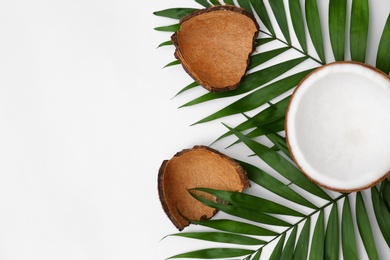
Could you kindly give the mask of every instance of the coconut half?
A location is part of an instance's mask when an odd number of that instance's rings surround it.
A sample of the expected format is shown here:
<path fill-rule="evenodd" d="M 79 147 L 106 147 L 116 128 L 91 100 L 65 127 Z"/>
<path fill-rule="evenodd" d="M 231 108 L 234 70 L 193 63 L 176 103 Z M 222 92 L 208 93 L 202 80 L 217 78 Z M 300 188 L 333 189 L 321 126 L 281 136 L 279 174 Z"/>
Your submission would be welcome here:
<path fill-rule="evenodd" d="M 390 77 L 378 70 L 365 64 L 353 62 L 336 62 L 317 69 L 307 76 L 296 88 L 291 99 L 286 116 L 286 135 L 289 148 L 296 163 L 306 176 L 320 185 L 333 190 L 344 192 L 358 191 L 373 186 L 385 178 L 390 173 Z"/>
<path fill-rule="evenodd" d="M 244 9 L 238 7 L 227 5 L 219 5 L 196 11 L 186 16 L 180 20 L 180 29 L 172 35 L 172 41 L 176 48 L 175 53 L 175 57 L 181 62 L 184 69 L 195 81 L 208 90 L 214 92 L 218 92 L 236 89 L 244 76 L 248 67 L 250 54 L 255 50 L 255 41 L 258 35 L 259 27 L 255 17 L 249 12 Z"/>
<path fill-rule="evenodd" d="M 169 160 L 163 161 L 158 174 L 158 188 L 160 200 L 163 208 L 165 212 L 171 221 L 180 231 L 190 224 L 190 220 L 204 220 L 209 219 L 216 214 L 216 209 L 207 206 L 196 199 L 190 194 L 190 190 L 196 188 L 209 188 L 241 192 L 249 186 L 249 181 L 245 170 L 235 161 L 226 155 L 206 146 L 196 146 L 190 149 L 185 149 L 177 153 Z M 216 200 L 215 196 L 194 190 L 193 192 L 210 200 Z"/>

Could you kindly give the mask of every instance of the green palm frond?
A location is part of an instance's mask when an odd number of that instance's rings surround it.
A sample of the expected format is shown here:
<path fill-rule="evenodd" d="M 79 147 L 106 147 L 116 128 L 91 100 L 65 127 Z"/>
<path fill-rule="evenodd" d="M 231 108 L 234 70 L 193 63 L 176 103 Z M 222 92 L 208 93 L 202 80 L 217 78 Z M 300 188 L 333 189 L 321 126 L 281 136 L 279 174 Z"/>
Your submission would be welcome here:
<path fill-rule="evenodd" d="M 234 90 L 226 92 L 218 93 L 210 92 L 199 97 L 183 105 L 182 107 L 194 105 L 213 100 L 227 97 L 231 97 L 247 93 L 259 88 L 259 86 L 263 86 L 279 76 L 305 61 L 307 57 L 301 57 L 290 60 L 282 62 L 246 75 L 240 84 L 240 87 Z M 221 117 L 214 118 L 212 117 L 207 117 L 195 123 L 196 124 L 207 122 Z M 250 97 L 251 93 L 246 96 Z"/>
<path fill-rule="evenodd" d="M 311 70 L 307 70 L 285 78 L 263 87 L 264 88 L 259 88 L 247 95 L 229 105 L 222 109 L 199 121 L 195 124 L 211 121 L 220 118 L 239 113 L 250 111 L 265 104 L 269 101 L 277 97 L 296 86 Z M 254 79 L 260 79 L 265 80 L 265 78 L 270 79 L 273 73 L 269 73 L 267 77 L 257 77 Z M 294 63 L 290 63 L 288 67 L 293 66 L 293 64 L 299 63 L 301 59 L 294 61 Z M 251 85 L 255 85 L 256 80 L 251 82 Z M 285 68 L 278 67 L 279 71 Z M 248 75 L 246 79 L 250 78 Z M 278 71 L 276 68 L 273 70 Z M 248 86 L 249 84 L 244 85 Z"/>
<path fill-rule="evenodd" d="M 268 103 L 270 106 L 251 117 L 246 116 L 247 120 L 235 127 L 236 130 L 243 131 L 250 129 L 254 129 L 255 132 L 261 132 L 259 135 L 275 132 L 284 131 L 284 124 L 279 128 L 274 128 L 279 126 L 279 120 L 284 122 L 284 118 L 290 98 L 289 96 L 279 101 L 274 104 Z M 228 132 L 220 136 L 216 141 L 231 135 L 232 134 L 229 130 Z"/>
<path fill-rule="evenodd" d="M 205 188 L 196 188 L 195 190 L 206 192 L 213 195 L 226 202 L 232 205 L 239 205 L 244 208 L 251 210 L 253 209 L 253 205 L 258 205 L 255 210 L 256 211 L 274 214 L 287 215 L 292 216 L 303 217 L 304 214 L 285 206 L 279 204 L 272 201 L 248 194 L 236 192 L 228 191 L 222 191 L 213 189 Z"/>
<path fill-rule="evenodd" d="M 339 237 L 339 233 L 338 208 L 336 203 L 334 203 L 331 209 L 328 220 L 327 225 L 325 236 L 325 242 L 324 246 L 325 250 L 325 258 L 328 259 L 338 259 L 340 250 L 339 247 L 339 243 L 340 239 Z"/>
<path fill-rule="evenodd" d="M 243 121 L 233 127 L 226 127 L 227 132 L 216 138 L 215 142 L 232 135 L 238 140 L 231 144 L 241 143 L 264 164 L 275 173 L 269 173 L 260 167 L 237 159 L 247 173 L 253 188 L 264 189 L 278 199 L 278 203 L 264 198 L 258 194 L 237 193 L 203 188 L 196 188 L 219 198 L 216 203 L 189 191 L 198 200 L 223 212 L 226 218 L 204 221 L 192 221 L 192 223 L 204 227 L 207 231 L 183 232 L 166 236 L 201 240 L 226 245 L 222 247 L 211 247 L 175 255 L 170 258 L 225 259 L 230 258 L 250 260 L 260 259 L 266 248 L 271 248 L 269 259 L 338 259 L 341 254 L 344 259 L 359 259 L 362 246 L 369 259 L 380 259 L 376 244 L 385 242 L 390 249 L 390 182 L 388 178 L 368 190 L 347 194 L 328 191 L 309 181 L 293 162 L 283 135 L 285 115 L 291 92 L 296 85 L 312 70 L 327 63 L 344 60 L 348 57 L 355 61 L 366 62 L 367 47 L 372 40 L 369 32 L 371 0 L 328 0 L 328 10 L 322 10 L 318 0 L 255 0 L 219 1 L 195 0 L 202 8 L 222 4 L 238 5 L 253 13 L 258 20 L 261 30 L 256 42 L 257 50 L 251 57 L 248 72 L 237 89 L 229 92 L 203 94 L 185 103 L 180 107 L 197 106 L 223 98 L 229 98 L 225 107 L 195 122 L 199 124 L 235 115 Z M 375 66 L 386 74 L 390 74 L 390 14 L 383 27 L 377 48 Z M 171 8 L 155 12 L 155 15 L 177 20 L 197 9 L 191 8 Z M 159 31 L 172 32 L 179 29 L 179 23 L 175 23 L 154 28 Z M 175 95 L 200 86 L 195 82 L 191 82 Z M 254 137 L 265 137 L 273 146 L 269 147 Z M 246 114 L 262 106 L 266 107 L 253 115 Z M 171 46 L 172 42 L 168 40 L 157 47 Z M 324 24 L 322 15 L 327 14 L 328 24 Z M 166 66 L 179 64 L 175 60 Z M 380 233 L 374 233 L 374 226 Z"/>
<path fill-rule="evenodd" d="M 269 3 L 275 16 L 277 22 L 281 30 L 285 40 L 288 44 L 289 45 L 291 45 L 291 39 L 288 26 L 287 18 L 284 6 L 283 0 L 269 0 Z"/>
<path fill-rule="evenodd" d="M 376 67 L 384 72 L 384 73 L 389 74 L 390 72 L 390 14 L 389 14 L 385 25 L 383 31 L 378 48 L 376 59 Z"/>
<path fill-rule="evenodd" d="M 318 7 L 317 2 L 317 0 L 306 0 L 305 3 L 305 8 L 306 22 L 312 42 L 317 53 L 323 65 L 325 62 L 324 44 L 321 24 Z"/>
<path fill-rule="evenodd" d="M 335 61 L 343 61 L 345 58 L 345 50 L 346 30 L 347 0 L 330 0 L 329 9 L 329 31 L 332 49 L 334 55 Z"/>
<path fill-rule="evenodd" d="M 369 23 L 369 7 L 368 0 L 353 0 L 352 5 L 350 27 L 350 42 L 351 56 L 352 60 L 361 62 L 365 62 L 368 33 Z"/>
<path fill-rule="evenodd" d="M 305 24 L 303 18 L 303 14 L 299 0 L 293 0 L 289 1 L 289 6 L 292 24 L 294 29 L 295 34 L 303 51 L 306 55 L 307 51 L 307 44 L 305 28 Z"/>
<path fill-rule="evenodd" d="M 203 7 L 207 7 L 211 6 L 211 2 L 210 4 L 207 0 L 195 0 L 195 2 L 196 2 L 203 6 Z M 215 1 L 214 2 L 215 4 Z"/>
<path fill-rule="evenodd" d="M 343 255 L 345 259 L 358 259 L 358 257 L 355 232 L 353 222 L 352 214 L 350 206 L 349 198 L 347 196 L 344 200 L 342 211 L 341 233 L 342 249 Z"/>
<path fill-rule="evenodd" d="M 383 196 L 383 192 L 382 194 L 378 191 L 376 187 L 372 187 L 374 188 L 371 188 L 371 194 L 374 212 L 375 212 L 376 219 L 380 229 L 389 247 L 390 247 L 390 224 L 389 220 L 390 216 L 390 212 L 388 208 L 386 206 L 385 201 Z M 385 182 L 381 184 L 386 186 Z"/>
<path fill-rule="evenodd" d="M 159 11 L 154 12 L 154 15 L 161 16 L 174 19 L 180 19 L 185 16 L 197 10 L 198 9 L 192 8 L 170 8 L 172 9 L 167 9 Z"/>

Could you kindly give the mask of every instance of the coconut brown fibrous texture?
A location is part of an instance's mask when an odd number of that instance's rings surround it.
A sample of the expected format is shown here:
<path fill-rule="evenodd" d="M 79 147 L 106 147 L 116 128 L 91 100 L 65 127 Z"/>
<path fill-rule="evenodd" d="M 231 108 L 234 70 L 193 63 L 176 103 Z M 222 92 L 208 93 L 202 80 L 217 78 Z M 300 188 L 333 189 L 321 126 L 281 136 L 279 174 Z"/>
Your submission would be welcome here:
<path fill-rule="evenodd" d="M 285 127 L 288 147 L 297 165 L 308 178 L 319 185 L 335 191 L 348 193 L 366 189 L 380 182 L 390 174 L 390 118 L 389 114 L 390 106 L 390 77 L 372 66 L 363 63 L 347 61 L 341 61 L 325 65 L 313 71 L 299 83 L 292 96 L 287 110 Z"/>
<path fill-rule="evenodd" d="M 245 75 L 250 59 L 250 55 L 255 49 L 255 41 L 258 35 L 259 26 L 253 15 L 244 9 L 233 6 L 226 5 L 222 5 L 199 10 L 185 17 L 180 20 L 180 29 L 172 35 L 172 41 L 176 48 L 175 52 L 175 56 L 181 63 L 186 72 L 197 82 L 206 89 L 213 92 L 220 92 L 234 89 L 238 87 L 240 82 Z"/>
<path fill-rule="evenodd" d="M 226 155 L 207 146 L 195 146 L 192 148 L 183 150 L 174 155 L 170 160 L 165 160 L 160 167 L 158 177 L 158 185 L 159 197 L 163 208 L 168 217 L 177 229 L 181 230 L 190 224 L 190 220 L 204 220 L 209 219 L 216 214 L 216 209 L 207 206 L 196 199 L 190 193 L 190 189 L 199 188 L 208 188 L 240 192 L 248 188 L 250 184 L 245 171 L 238 163 Z M 215 201 L 215 197 L 200 191 L 191 191 L 207 199 Z"/>

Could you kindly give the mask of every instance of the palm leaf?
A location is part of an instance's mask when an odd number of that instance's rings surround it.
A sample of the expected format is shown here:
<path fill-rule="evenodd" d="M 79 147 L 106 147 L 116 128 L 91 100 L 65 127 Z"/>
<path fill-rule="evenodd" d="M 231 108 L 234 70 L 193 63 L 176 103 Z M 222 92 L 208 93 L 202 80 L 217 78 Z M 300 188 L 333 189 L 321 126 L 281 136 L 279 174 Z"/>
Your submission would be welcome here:
<path fill-rule="evenodd" d="M 305 3 L 305 8 L 306 20 L 310 36 L 313 43 L 314 47 L 317 52 L 318 56 L 323 64 L 325 63 L 325 56 L 322 32 L 321 23 L 318 9 L 317 0 L 306 0 Z"/>
<path fill-rule="evenodd" d="M 251 139 L 239 132 L 238 132 L 231 128 L 228 128 L 243 142 L 260 158 L 284 177 L 293 183 L 305 190 L 317 196 L 326 200 L 332 200 L 332 198 L 318 186 L 313 183 L 306 178 L 295 166 L 282 156 L 272 149 L 267 147 L 266 146 Z"/>
<path fill-rule="evenodd" d="M 185 16 L 197 10 L 198 9 L 192 8 L 168 8 L 170 9 L 166 9 L 159 11 L 154 12 L 153 14 L 157 16 L 170 18 L 175 19 L 180 19 Z"/>
<path fill-rule="evenodd" d="M 270 33 L 272 37 L 275 37 L 275 32 L 274 30 L 269 16 L 263 0 L 250 0 L 250 2 L 253 7 L 255 11 L 266 28 Z"/>
<path fill-rule="evenodd" d="M 201 196 L 191 193 L 192 196 L 204 204 L 210 207 L 217 209 L 233 216 L 240 217 L 240 218 L 252 221 L 259 223 L 278 226 L 290 226 L 291 224 L 278 218 L 258 211 L 251 209 L 243 208 L 216 202 L 206 199 Z"/>
<path fill-rule="evenodd" d="M 196 2 L 203 6 L 204 7 L 208 7 L 212 5 L 206 0 L 195 0 L 195 2 Z"/>
<path fill-rule="evenodd" d="M 297 259 L 295 260 L 307 259 L 308 251 L 309 247 L 310 235 L 310 222 L 311 224 L 310 218 L 307 218 L 305 223 L 299 236 L 296 247 L 293 257 L 294 260 Z"/>
<path fill-rule="evenodd" d="M 158 49 L 160 47 L 166 46 L 169 46 L 173 44 L 171 40 L 163 42 L 158 45 Z"/>
<path fill-rule="evenodd" d="M 262 249 L 261 249 L 257 251 L 252 258 L 250 258 L 248 259 L 255 260 L 259 260 L 262 252 Z"/>
<path fill-rule="evenodd" d="M 254 130 L 250 131 L 247 135 L 247 137 L 252 138 L 253 138 L 269 134 L 284 130 L 285 121 L 284 118 L 282 118 L 267 124 L 263 124 L 259 126 L 257 126 Z M 228 148 L 241 142 L 243 142 L 239 139 L 238 139 L 227 147 Z"/>
<path fill-rule="evenodd" d="M 351 56 L 352 60 L 360 62 L 365 62 L 367 41 L 369 24 L 369 7 L 368 0 L 352 0 L 352 7 L 350 27 L 350 42 Z"/>
<path fill-rule="evenodd" d="M 263 126 L 272 123 L 285 117 L 285 114 L 290 98 L 291 97 L 287 97 L 276 103 L 271 105 L 267 108 L 258 113 L 252 117 L 247 118 L 247 120 L 242 123 L 234 128 L 236 130 L 241 132 L 249 129 Z M 216 141 L 220 140 L 234 133 L 229 131 L 219 137 Z"/>
<path fill-rule="evenodd" d="M 372 187 L 371 190 L 371 195 L 373 206 L 374 212 L 380 229 L 385 240 L 389 247 L 390 247 L 390 214 L 386 207 L 385 203 L 384 202 L 381 198 L 379 193 L 376 187 Z"/>
<path fill-rule="evenodd" d="M 204 249 L 185 253 L 176 255 L 168 258 L 168 259 L 183 258 L 192 258 L 211 259 L 220 259 L 234 257 L 242 256 L 247 255 L 253 253 L 253 250 L 244 249 L 232 248 L 207 248 L 209 249 Z"/>
<path fill-rule="evenodd" d="M 256 211 L 275 214 L 286 215 L 301 217 L 305 216 L 305 215 L 297 211 L 290 208 L 266 199 L 260 198 L 259 197 L 244 193 L 228 191 L 218 190 L 206 188 L 195 188 L 194 190 L 202 191 L 210 194 L 234 206 L 243 208 L 252 209 Z"/>
<path fill-rule="evenodd" d="M 182 106 L 183 107 L 190 106 L 202 103 L 207 101 L 224 98 L 226 97 L 230 97 L 246 93 L 255 89 L 262 85 L 267 83 L 293 68 L 308 58 L 302 57 L 287 61 L 283 62 L 269 67 L 249 74 L 246 76 L 240 84 L 240 87 L 234 90 L 226 92 L 218 93 L 214 93 L 210 92 L 187 103 Z M 196 123 L 201 123 L 206 122 L 202 120 Z"/>
<path fill-rule="evenodd" d="M 381 187 L 381 192 L 384 203 L 387 208 L 390 214 L 390 183 L 387 178 L 382 182 Z"/>
<path fill-rule="evenodd" d="M 329 0 L 329 31 L 332 49 L 334 57 L 336 61 L 343 61 L 345 57 L 345 46 L 346 26 L 347 4 L 347 0 Z"/>
<path fill-rule="evenodd" d="M 385 24 L 378 48 L 376 59 L 376 67 L 384 72 L 384 73 L 389 74 L 390 72 L 390 13 L 387 18 L 386 24 Z"/>
<path fill-rule="evenodd" d="M 314 230 L 310 252 L 309 259 L 313 259 L 313 260 L 317 259 L 320 260 L 324 259 L 324 214 L 322 210 L 321 210 L 318 217 Z"/>
<path fill-rule="evenodd" d="M 304 77 L 312 71 L 312 69 L 310 69 L 285 78 L 275 82 L 265 87 L 256 90 L 252 92 L 246 96 L 238 100 L 224 108 L 204 118 L 196 123 L 197 124 L 206 122 L 232 115 L 249 111 L 254 109 L 262 105 L 275 98 L 296 86 Z"/>
<path fill-rule="evenodd" d="M 180 61 L 176 60 L 173 61 L 165 65 L 164 68 L 176 65 L 179 65 L 180 63 Z"/>
<path fill-rule="evenodd" d="M 169 32 L 177 32 L 175 31 L 179 30 L 180 26 L 179 24 L 171 24 L 173 25 L 162 26 L 154 28 L 156 31 Z"/>
<path fill-rule="evenodd" d="M 283 248 L 284 243 L 285 239 L 285 234 L 281 234 L 283 235 L 280 237 L 279 236 L 279 240 L 274 249 L 270 257 L 269 256 L 269 260 L 277 260 L 281 259 Z"/>
<path fill-rule="evenodd" d="M 289 151 L 286 141 L 287 140 L 278 134 L 276 133 L 272 133 L 266 135 L 269 140 L 281 151 L 287 156 L 291 159 L 292 159 L 292 157 Z"/>
<path fill-rule="evenodd" d="M 264 124 L 258 126 L 247 134 L 247 137 L 252 138 L 253 138 L 269 134 L 281 131 L 285 130 L 284 129 L 285 124 L 285 120 L 284 118 L 280 118 L 270 123 Z M 240 138 L 236 141 L 227 147 L 229 147 L 241 142 Z"/>
<path fill-rule="evenodd" d="M 242 245 L 261 245 L 265 243 L 265 241 L 247 236 L 223 232 L 188 232 L 184 233 L 178 233 L 170 235 L 171 236 L 178 236 L 188 238 L 203 240 L 212 242 L 225 243 L 235 244 Z"/>
<path fill-rule="evenodd" d="M 367 254 L 370 259 L 379 259 L 378 253 L 376 247 L 373 233 L 371 227 L 370 222 L 364 201 L 361 192 L 356 193 L 356 216 L 358 228 L 361 237 L 365 246 Z"/>
<path fill-rule="evenodd" d="M 220 2 L 217 0 L 209 0 L 212 5 L 220 5 Z"/>
<path fill-rule="evenodd" d="M 179 91 L 175 96 L 176 96 L 186 91 L 194 88 L 200 85 L 196 82 L 193 82 L 191 83 Z"/>
<path fill-rule="evenodd" d="M 338 214 L 338 210 L 336 202 L 332 207 L 329 217 L 325 236 L 325 250 L 324 254 L 326 259 L 338 259 L 339 257 L 339 229 Z"/>
<path fill-rule="evenodd" d="M 237 160 L 246 171 L 252 186 L 258 186 L 270 192 L 279 199 L 278 203 L 263 198 L 262 194 L 251 195 L 244 193 L 198 188 L 219 198 L 218 202 L 208 200 L 190 191 L 193 196 L 205 204 L 227 213 L 228 218 L 191 222 L 213 231 L 192 232 L 175 234 L 170 236 L 236 245 L 234 248 L 227 247 L 203 249 L 173 256 L 172 258 L 224 259 L 232 257 L 240 257 L 245 260 L 259 260 L 264 247 L 274 246 L 269 259 L 324 259 L 338 259 L 340 250 L 345 259 L 355 259 L 359 257 L 359 240 L 371 259 L 378 259 L 377 241 L 382 241 L 390 247 L 390 183 L 387 178 L 378 186 L 358 193 L 346 194 L 328 193 L 308 180 L 292 162 L 286 141 L 278 132 L 284 130 L 284 118 L 290 97 L 289 93 L 309 70 L 302 69 L 308 60 L 322 66 L 326 62 L 325 57 L 333 54 L 335 61 L 343 61 L 346 57 L 345 51 L 349 48 L 351 60 L 365 62 L 369 37 L 369 0 L 352 0 L 352 7 L 348 9 L 347 0 L 329 0 L 328 11 L 328 23 L 329 35 L 324 35 L 326 26 L 320 20 L 325 10 L 321 10 L 317 0 L 291 0 L 287 1 L 275 0 L 230 0 L 223 3 L 239 6 L 256 14 L 261 30 L 256 42 L 257 50 L 251 57 L 247 75 L 236 90 L 223 93 L 209 93 L 192 99 L 180 107 L 192 106 L 224 98 L 229 98 L 224 108 L 194 123 L 203 123 L 237 114 L 243 114 L 242 121 L 215 140 L 218 141 L 233 134 L 244 145 L 275 173 L 270 174 L 259 166 Z M 390 16 L 388 16 L 381 35 L 376 53 L 376 67 L 386 73 L 390 73 Z M 171 19 L 181 19 L 192 8 L 169 8 L 153 14 Z M 178 23 L 154 28 L 159 31 L 173 32 L 179 29 Z M 204 7 L 221 4 L 222 1 L 194 0 Z M 374 237 L 371 226 L 375 221 L 378 225 L 383 237 Z M 193 81 L 177 93 L 178 95 L 199 85 Z M 349 199 L 356 195 L 355 218 L 353 216 Z M 270 105 L 251 116 L 244 114 L 266 104 Z M 331 53 L 327 53 L 323 43 L 326 38 L 330 39 Z M 364 197 L 365 192 L 371 192 L 371 204 L 365 204 Z M 311 220 L 313 216 L 318 216 L 316 223 L 311 234 Z M 271 149 L 261 142 L 266 139 L 272 143 Z M 295 52 L 294 58 L 285 58 L 287 52 Z M 173 45 L 169 39 L 158 46 Z M 341 214 L 338 213 L 338 202 L 343 202 Z M 295 46 L 291 40 L 295 36 L 300 46 Z M 328 208 L 331 212 L 326 219 L 324 211 Z M 252 236 L 264 236 L 270 238 L 262 240 Z M 245 247 L 250 245 L 257 247 L 254 251 Z M 314 50 L 308 49 L 308 43 L 312 44 Z M 285 221 L 285 216 L 291 217 L 292 221 Z M 264 134 L 265 138 L 253 139 Z M 231 215 L 240 220 L 229 219 Z M 300 231 L 298 225 L 304 225 Z"/>
<path fill-rule="evenodd" d="M 280 257 L 281 260 L 293 259 L 292 258 L 294 252 L 295 244 L 295 243 L 297 232 L 297 226 L 294 226 L 285 245 L 282 253 Z"/>
<path fill-rule="evenodd" d="M 283 47 L 281 48 L 275 49 L 258 54 L 252 56 L 250 60 L 250 64 L 248 66 L 248 70 L 252 69 L 268 61 L 282 53 L 290 49 L 287 47 Z"/>
<path fill-rule="evenodd" d="M 263 45 L 270 42 L 275 41 L 275 38 L 267 37 L 265 38 L 259 38 L 257 39 L 255 44 L 256 44 L 257 47 L 261 45 Z"/>
<path fill-rule="evenodd" d="M 252 165 L 242 161 L 239 161 L 240 163 L 246 171 L 248 175 L 249 179 L 266 189 L 278 195 L 283 198 L 304 206 L 314 209 L 318 208 L 314 204 L 306 199 L 301 195 L 274 177 L 262 170 Z"/>
<path fill-rule="evenodd" d="M 307 53 L 307 49 L 306 36 L 305 27 L 302 10 L 299 0 L 289 0 L 289 6 L 292 24 L 297 38 L 304 53 Z"/>
<path fill-rule="evenodd" d="M 342 241 L 343 255 L 345 259 L 358 259 L 357 247 L 356 245 L 355 234 L 355 230 L 353 224 L 352 214 L 351 212 L 349 200 L 347 195 L 344 201 L 342 214 L 341 233 Z"/>
<path fill-rule="evenodd" d="M 227 232 L 242 234 L 248 235 L 263 236 L 274 236 L 278 235 L 278 233 L 270 230 L 263 227 L 257 226 L 253 224 L 227 219 L 215 219 L 217 220 L 201 221 L 197 221 L 191 220 L 192 223 L 210 228 Z"/>
<path fill-rule="evenodd" d="M 238 5 L 243 8 L 252 13 L 252 10 L 251 5 L 249 0 L 237 0 Z"/>
<path fill-rule="evenodd" d="M 285 9 L 283 2 L 283 0 L 269 0 L 269 3 L 275 16 L 275 17 L 285 39 L 288 44 L 291 45 L 291 41 L 286 14 Z"/>
<path fill-rule="evenodd" d="M 224 0 L 225 3 L 230 5 L 234 5 L 234 1 L 232 0 Z"/>

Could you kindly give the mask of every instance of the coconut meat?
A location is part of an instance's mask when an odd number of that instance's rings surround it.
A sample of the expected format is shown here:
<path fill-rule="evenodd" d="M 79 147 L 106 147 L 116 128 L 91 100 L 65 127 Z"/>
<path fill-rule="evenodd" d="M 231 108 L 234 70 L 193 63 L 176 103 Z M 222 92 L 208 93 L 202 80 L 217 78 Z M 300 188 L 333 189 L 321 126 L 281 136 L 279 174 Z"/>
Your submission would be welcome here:
<path fill-rule="evenodd" d="M 334 63 L 317 70 L 304 80 L 296 90 L 290 104 L 287 116 L 287 136 L 290 148 L 295 160 L 304 173 L 316 182 L 332 189 L 350 191 L 367 187 L 388 174 L 390 169 L 390 78 L 369 67 L 353 63 Z"/>

